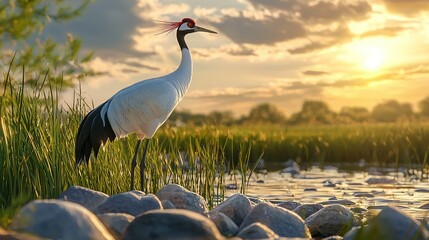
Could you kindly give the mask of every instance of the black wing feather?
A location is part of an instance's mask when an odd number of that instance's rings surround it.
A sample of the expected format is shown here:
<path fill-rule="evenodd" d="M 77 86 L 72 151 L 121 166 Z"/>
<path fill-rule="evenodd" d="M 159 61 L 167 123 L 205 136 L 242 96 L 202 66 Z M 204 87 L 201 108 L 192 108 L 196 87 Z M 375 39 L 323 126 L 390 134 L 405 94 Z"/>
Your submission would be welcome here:
<path fill-rule="evenodd" d="M 116 137 L 107 116 L 103 116 L 105 120 L 105 124 L 103 125 L 101 110 L 105 104 L 109 102 L 105 102 L 87 114 L 80 124 L 76 138 L 75 151 L 75 157 L 77 165 L 83 162 L 88 163 L 90 158 L 91 152 L 94 151 L 95 158 L 97 157 L 101 144 L 105 144 L 108 140 L 113 141 Z"/>

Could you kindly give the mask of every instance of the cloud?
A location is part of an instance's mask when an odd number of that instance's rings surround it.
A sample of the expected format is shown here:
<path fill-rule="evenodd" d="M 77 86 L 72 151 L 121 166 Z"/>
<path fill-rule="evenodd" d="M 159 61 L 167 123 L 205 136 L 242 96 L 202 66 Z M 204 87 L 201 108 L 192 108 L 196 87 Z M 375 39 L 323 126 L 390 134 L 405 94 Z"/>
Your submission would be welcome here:
<path fill-rule="evenodd" d="M 271 45 L 275 43 L 281 42 L 304 37 L 306 36 L 306 31 L 303 25 L 300 23 L 283 14 L 278 17 L 267 17 L 263 20 L 257 20 L 246 17 L 241 13 L 239 17 L 228 15 L 224 16 L 221 22 L 211 22 L 212 25 L 219 29 L 234 42 L 240 44 L 266 44 Z"/>
<path fill-rule="evenodd" d="M 119 58 L 128 56 L 141 57 L 152 54 L 149 52 L 143 52 L 133 49 L 136 43 L 132 36 L 137 32 L 137 27 L 148 27 L 152 25 L 150 21 L 139 16 L 139 11 L 141 10 L 138 6 L 139 1 L 135 0 L 124 1 L 110 0 L 99 0 L 91 3 L 84 11 L 82 15 L 68 22 L 60 23 L 55 23 L 49 24 L 45 30 L 44 35 L 49 36 L 59 41 L 64 40 L 67 32 L 77 36 L 83 40 L 83 47 L 88 50 L 95 50 L 96 54 L 105 58 Z"/>
<path fill-rule="evenodd" d="M 389 12 L 407 16 L 409 17 L 414 16 L 423 12 L 429 12 L 429 1 L 425 0 L 382 0 L 382 1 L 386 7 Z"/>
<path fill-rule="evenodd" d="M 242 10 L 232 9 L 228 9 L 223 11 L 209 10 L 213 17 L 209 18 L 209 22 L 236 44 L 241 45 L 247 44 L 249 48 L 256 48 L 256 45 L 266 45 L 276 47 L 283 43 L 288 42 L 295 41 L 287 51 L 292 54 L 303 54 L 327 48 L 350 41 L 356 36 L 348 29 L 348 23 L 352 21 L 362 21 L 370 18 L 372 11 L 371 5 L 366 1 L 340 1 L 336 2 L 328 1 L 281 0 L 246 0 L 249 4 L 247 8 Z M 384 35 L 389 33 L 400 29 L 385 29 Z M 367 34 L 373 34 L 377 34 L 377 32 Z M 378 32 L 379 35 L 384 32 Z M 233 51 L 230 55 L 234 55 Z"/>
<path fill-rule="evenodd" d="M 317 76 L 328 75 L 329 73 L 325 71 L 320 71 L 310 70 L 306 70 L 308 71 L 303 71 L 302 74 L 310 76 Z"/>
<path fill-rule="evenodd" d="M 388 27 L 380 28 L 372 30 L 367 31 L 361 34 L 360 35 L 361 38 L 374 37 L 381 36 L 385 36 L 392 37 L 396 36 L 401 32 L 410 29 L 405 27 L 400 26 L 396 26 L 394 27 Z"/>

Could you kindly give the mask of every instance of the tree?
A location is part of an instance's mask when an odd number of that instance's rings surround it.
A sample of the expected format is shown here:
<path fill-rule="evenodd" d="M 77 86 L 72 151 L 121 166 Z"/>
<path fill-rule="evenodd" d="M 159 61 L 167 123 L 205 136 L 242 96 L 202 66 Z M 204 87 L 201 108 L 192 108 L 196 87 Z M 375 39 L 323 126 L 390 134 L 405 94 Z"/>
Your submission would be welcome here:
<path fill-rule="evenodd" d="M 407 103 L 402 103 L 402 104 L 395 100 L 391 100 L 383 103 L 381 103 L 375 106 L 371 114 L 372 118 L 376 121 L 379 122 L 396 122 L 402 120 L 409 120 L 412 118 L 413 112 L 411 104 Z"/>
<path fill-rule="evenodd" d="M 210 112 L 207 117 L 208 119 L 207 123 L 209 124 L 220 125 L 228 125 L 226 126 L 232 125 L 235 121 L 234 117 L 231 111 L 212 111 L 214 112 Z"/>
<path fill-rule="evenodd" d="M 367 122 L 370 118 L 370 113 L 366 108 L 362 107 L 343 107 L 340 111 L 339 116 L 341 121 L 344 122 L 359 122 L 357 123 Z"/>
<path fill-rule="evenodd" d="M 419 102 L 420 111 L 420 115 L 424 117 L 429 117 L 429 96 L 425 98 Z"/>
<path fill-rule="evenodd" d="M 0 2 L 0 64 L 6 66 L 14 59 L 11 71 L 14 68 L 25 69 L 24 75 L 27 84 L 34 87 L 40 88 L 40 85 L 47 80 L 51 83 L 60 84 L 63 86 L 68 86 L 72 85 L 74 79 L 80 79 L 87 75 L 95 74 L 94 72 L 79 65 L 91 60 L 92 52 L 80 57 L 79 51 L 82 42 L 70 35 L 64 37 L 66 41 L 62 44 L 55 43 L 49 37 L 45 40 L 40 39 L 40 34 L 47 24 L 54 22 L 60 22 L 68 20 L 79 15 L 89 3 L 89 0 L 75 1 L 57 0 L 53 1 L 33 0 L 6 0 Z"/>
<path fill-rule="evenodd" d="M 280 110 L 275 106 L 268 103 L 263 103 L 261 104 L 256 106 L 251 109 L 249 115 L 243 119 L 241 120 L 245 122 L 258 123 L 269 123 L 274 124 L 283 123 L 287 120 L 286 119 L 282 111 Z"/>
<path fill-rule="evenodd" d="M 334 123 L 336 114 L 332 111 L 331 111 L 329 107 L 325 102 L 312 100 L 306 100 L 303 104 L 301 111 L 297 113 L 293 114 L 289 120 L 289 123 L 294 124 L 327 124 Z"/>

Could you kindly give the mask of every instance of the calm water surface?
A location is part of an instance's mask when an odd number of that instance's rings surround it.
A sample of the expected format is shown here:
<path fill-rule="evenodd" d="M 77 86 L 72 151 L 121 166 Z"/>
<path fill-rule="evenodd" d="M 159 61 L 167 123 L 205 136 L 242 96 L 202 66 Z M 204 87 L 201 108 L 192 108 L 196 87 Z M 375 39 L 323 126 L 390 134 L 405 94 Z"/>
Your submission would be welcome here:
<path fill-rule="evenodd" d="M 294 200 L 302 203 L 319 203 L 334 198 L 352 200 L 355 204 L 346 207 L 360 207 L 369 210 L 364 212 L 363 218 L 376 215 L 383 207 L 389 205 L 398 207 L 408 214 L 417 219 L 422 219 L 429 216 L 429 210 L 419 208 L 424 204 L 429 203 L 429 180 L 417 180 L 412 177 L 406 177 L 401 172 L 391 171 L 386 174 L 362 172 L 363 171 L 343 172 L 334 167 L 325 167 L 323 171 L 317 167 L 313 167 L 306 171 L 301 171 L 299 175 L 293 176 L 276 171 L 265 173 L 254 173 L 250 179 L 249 185 L 246 192 L 246 195 L 263 199 L 275 202 Z M 396 183 L 380 184 L 368 184 L 366 181 L 371 178 L 385 178 L 390 179 Z M 240 190 L 227 190 L 227 195 L 230 196 Z M 234 184 L 237 180 L 229 178 L 227 184 Z M 330 181 L 336 185 L 327 186 L 326 181 Z"/>

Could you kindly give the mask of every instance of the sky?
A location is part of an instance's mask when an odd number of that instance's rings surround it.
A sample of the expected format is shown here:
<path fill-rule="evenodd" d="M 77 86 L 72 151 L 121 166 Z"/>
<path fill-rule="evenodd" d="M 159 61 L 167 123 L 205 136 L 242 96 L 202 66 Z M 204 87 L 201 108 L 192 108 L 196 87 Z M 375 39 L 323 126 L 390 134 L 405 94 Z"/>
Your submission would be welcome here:
<path fill-rule="evenodd" d="M 429 1 L 425 0 L 252 0 L 225 0 L 221 1 L 193 0 L 174 1 L 166 0 L 94 0 L 80 17 L 60 25 L 50 24 L 45 30 L 53 39 L 64 40 L 68 32 L 82 39 L 84 51 L 94 51 L 95 56 L 88 66 L 106 74 L 86 79 L 82 86 L 84 97 L 98 105 L 121 89 L 138 81 L 167 74 L 176 69 L 180 61 L 180 49 L 174 34 L 155 35 L 160 31 L 156 20 L 179 21 L 185 17 L 194 18 L 197 25 L 217 31 L 218 35 L 203 33 L 190 34 L 186 39 L 192 54 L 194 67 L 192 84 L 183 101 L 179 104 L 178 109 L 198 113 L 206 113 L 216 110 L 224 111 L 229 110 L 238 116 L 248 113 L 251 108 L 260 103 L 272 103 L 289 115 L 300 110 L 304 100 L 321 100 L 327 102 L 332 109 L 338 111 L 344 106 L 358 106 L 370 109 L 378 103 L 392 99 L 413 104 L 414 110 L 418 112 L 418 102 L 429 95 Z M 70 92 L 64 97 L 67 102 Z"/>

